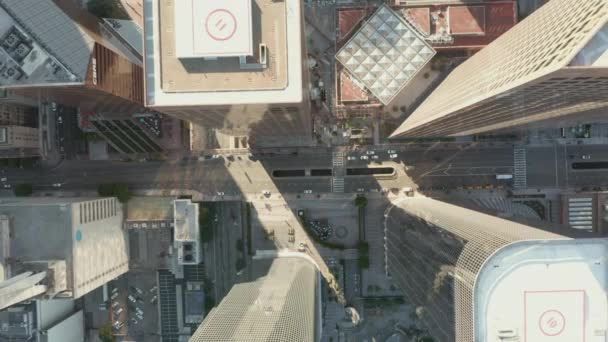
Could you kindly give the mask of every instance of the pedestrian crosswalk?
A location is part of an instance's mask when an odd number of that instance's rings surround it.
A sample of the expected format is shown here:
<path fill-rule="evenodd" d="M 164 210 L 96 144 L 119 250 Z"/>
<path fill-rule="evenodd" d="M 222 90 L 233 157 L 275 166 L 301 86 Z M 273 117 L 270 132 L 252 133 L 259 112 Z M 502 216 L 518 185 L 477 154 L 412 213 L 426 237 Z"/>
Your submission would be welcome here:
<path fill-rule="evenodd" d="M 344 191 L 344 178 L 342 177 L 333 177 L 332 180 L 332 192 L 337 193 L 343 193 Z"/>
<path fill-rule="evenodd" d="M 525 148 L 515 147 L 514 150 L 514 185 L 513 183 L 514 188 L 522 189 L 527 187 L 527 183 L 526 160 L 526 152 Z"/>
<path fill-rule="evenodd" d="M 340 167 L 344 166 L 344 152 L 338 151 L 334 151 L 332 154 L 332 165 L 335 167 Z"/>

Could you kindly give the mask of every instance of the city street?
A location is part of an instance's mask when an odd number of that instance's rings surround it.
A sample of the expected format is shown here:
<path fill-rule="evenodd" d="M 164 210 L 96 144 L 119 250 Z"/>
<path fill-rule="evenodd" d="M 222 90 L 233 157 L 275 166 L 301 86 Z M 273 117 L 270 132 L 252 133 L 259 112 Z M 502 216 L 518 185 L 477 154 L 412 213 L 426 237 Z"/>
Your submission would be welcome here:
<path fill-rule="evenodd" d="M 265 190 L 287 193 L 302 193 L 309 189 L 313 194 L 331 192 L 331 177 L 298 177 L 272 178 L 272 172 L 276 170 L 311 169 L 332 169 L 332 157 L 329 152 L 315 154 L 281 155 L 250 161 L 247 157 L 199 161 L 193 157 L 186 161 L 148 162 L 92 161 L 65 161 L 51 169 L 6 169 L 7 184 L 30 183 L 38 190 L 57 190 L 51 186 L 55 183 L 62 183 L 61 190 L 95 190 L 98 184 L 106 182 L 123 182 L 135 189 L 190 189 L 200 191 L 211 197 L 222 191 L 226 196 L 259 193 Z M 344 192 L 351 193 L 361 191 L 378 191 L 382 188 L 399 188 L 415 184 L 426 187 L 451 188 L 462 186 L 480 186 L 499 183 L 494 175 L 513 173 L 513 147 L 471 147 L 466 149 L 448 148 L 398 152 L 399 156 L 391 161 L 385 151 L 377 148 L 376 153 L 380 158 L 372 163 L 360 160 L 361 152 L 345 153 L 345 159 L 354 155 L 358 160 L 344 160 L 345 168 L 356 167 L 390 166 L 396 168 L 396 177 L 345 176 Z M 593 161 L 608 160 L 608 148 L 604 145 L 557 145 L 553 146 L 526 147 L 527 179 L 528 187 L 575 187 L 608 185 L 604 170 L 571 170 L 571 161 L 580 161 L 583 155 L 589 155 Z"/>

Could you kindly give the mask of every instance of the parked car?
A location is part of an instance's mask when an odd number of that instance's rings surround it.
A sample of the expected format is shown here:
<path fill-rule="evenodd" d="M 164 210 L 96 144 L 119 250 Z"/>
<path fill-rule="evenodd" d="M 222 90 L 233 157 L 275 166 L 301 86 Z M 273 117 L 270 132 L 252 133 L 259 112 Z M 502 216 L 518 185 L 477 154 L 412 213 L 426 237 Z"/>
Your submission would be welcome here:
<path fill-rule="evenodd" d="M 115 301 L 115 302 L 112 303 L 112 308 L 115 309 L 120 305 L 119 303 Z"/>
<path fill-rule="evenodd" d="M 114 292 L 111 296 L 111 299 L 114 300 L 118 297 L 119 293 L 118 292 Z"/>
<path fill-rule="evenodd" d="M 123 308 L 119 307 L 118 309 L 114 311 L 114 313 L 117 317 L 118 316 L 124 311 Z"/>
<path fill-rule="evenodd" d="M 389 158 L 394 159 L 398 157 L 398 154 L 394 153 L 395 154 L 389 154 Z"/>
<path fill-rule="evenodd" d="M 307 247 L 307 244 L 305 242 L 301 241 L 299 244 L 298 249 L 299 252 L 305 252 Z"/>
<path fill-rule="evenodd" d="M 304 194 L 312 194 L 312 190 L 308 189 L 309 190 L 304 190 Z"/>
<path fill-rule="evenodd" d="M 378 160 L 379 158 L 379 156 L 377 155 L 373 155 L 370 157 L 374 160 Z"/>
<path fill-rule="evenodd" d="M 394 150 L 387 150 L 387 152 L 390 156 L 390 154 L 394 154 L 397 152 Z"/>
<path fill-rule="evenodd" d="M 587 154 L 588 155 L 582 155 L 582 159 L 587 160 L 591 158 L 591 156 Z"/>
<path fill-rule="evenodd" d="M 370 158 L 368 156 L 364 155 L 363 155 L 359 158 L 362 160 L 367 160 Z"/>
<path fill-rule="evenodd" d="M 133 302 L 131 303 L 136 303 L 136 301 L 135 297 L 134 297 L 131 295 L 128 296 L 129 301 Z"/>
<path fill-rule="evenodd" d="M 369 150 L 365 152 L 367 153 L 365 154 L 370 155 L 374 155 L 375 153 L 375 151 Z"/>

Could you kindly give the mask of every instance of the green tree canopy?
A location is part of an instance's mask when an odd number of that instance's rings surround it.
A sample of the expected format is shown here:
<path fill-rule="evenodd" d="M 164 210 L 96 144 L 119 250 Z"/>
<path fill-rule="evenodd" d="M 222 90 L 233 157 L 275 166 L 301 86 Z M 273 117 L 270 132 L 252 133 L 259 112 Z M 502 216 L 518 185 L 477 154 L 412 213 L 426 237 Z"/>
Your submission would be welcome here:
<path fill-rule="evenodd" d="M 364 208 L 367 206 L 368 202 L 367 198 L 363 196 L 357 196 L 355 199 L 355 205 L 360 208 Z"/>
<path fill-rule="evenodd" d="M 14 194 L 19 197 L 24 197 L 31 196 L 33 192 L 33 188 L 31 184 L 19 184 L 15 186 L 14 190 Z"/>

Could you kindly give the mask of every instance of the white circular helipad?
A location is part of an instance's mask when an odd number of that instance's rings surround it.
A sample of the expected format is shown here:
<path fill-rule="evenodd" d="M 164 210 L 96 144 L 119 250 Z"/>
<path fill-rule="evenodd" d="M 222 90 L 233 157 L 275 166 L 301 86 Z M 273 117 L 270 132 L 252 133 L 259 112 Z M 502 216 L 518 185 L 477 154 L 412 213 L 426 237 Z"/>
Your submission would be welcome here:
<path fill-rule="evenodd" d="M 221 8 L 213 11 L 209 13 L 205 20 L 205 28 L 208 35 L 213 39 L 217 41 L 224 41 L 228 40 L 233 37 L 237 29 L 238 24 L 236 16 L 230 11 L 226 9 Z"/>
<path fill-rule="evenodd" d="M 540 315 L 539 322 L 539 328 L 542 333 L 547 336 L 557 336 L 561 334 L 564 330 L 566 325 L 566 320 L 564 316 L 560 311 L 556 310 L 547 310 Z"/>

